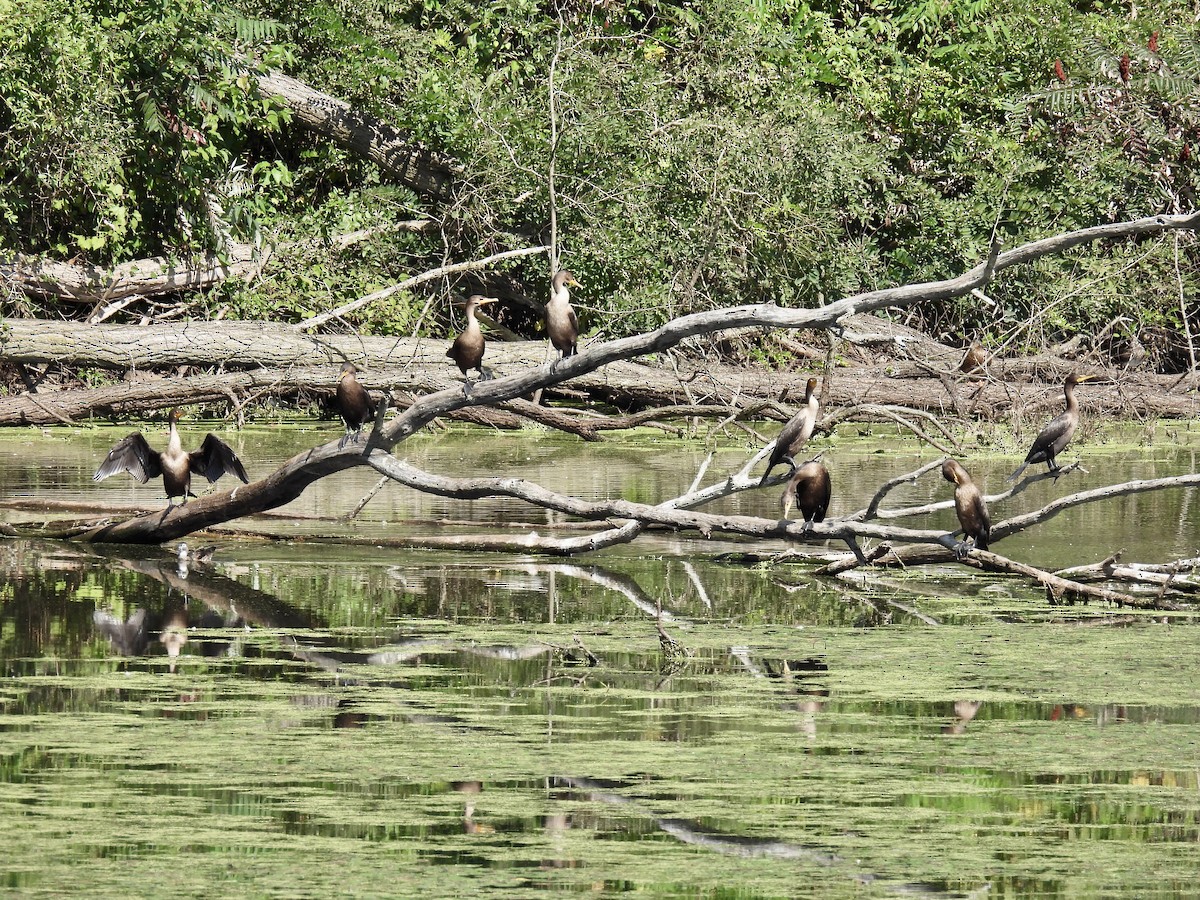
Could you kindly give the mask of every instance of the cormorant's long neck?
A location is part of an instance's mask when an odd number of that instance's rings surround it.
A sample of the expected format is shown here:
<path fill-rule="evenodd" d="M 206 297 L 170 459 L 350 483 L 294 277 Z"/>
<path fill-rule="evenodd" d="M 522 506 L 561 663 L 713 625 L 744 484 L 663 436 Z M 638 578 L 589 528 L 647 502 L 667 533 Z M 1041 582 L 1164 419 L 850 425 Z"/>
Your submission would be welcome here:
<path fill-rule="evenodd" d="M 555 283 L 552 287 L 550 303 L 555 306 L 565 306 L 569 305 L 570 296 L 569 290 L 565 284 Z"/>
<path fill-rule="evenodd" d="M 1067 382 L 1064 387 L 1065 401 L 1065 412 L 1070 415 L 1076 415 L 1078 412 L 1078 406 L 1075 394 L 1075 386 L 1072 382 Z"/>
<path fill-rule="evenodd" d="M 476 316 L 476 307 L 473 305 L 467 307 L 466 312 L 467 324 L 466 322 L 465 333 L 472 334 L 481 333 L 481 328 Z"/>
<path fill-rule="evenodd" d="M 177 429 L 175 418 L 169 420 L 169 430 L 167 447 L 165 451 L 167 455 L 176 456 L 182 453 L 181 439 Z"/>

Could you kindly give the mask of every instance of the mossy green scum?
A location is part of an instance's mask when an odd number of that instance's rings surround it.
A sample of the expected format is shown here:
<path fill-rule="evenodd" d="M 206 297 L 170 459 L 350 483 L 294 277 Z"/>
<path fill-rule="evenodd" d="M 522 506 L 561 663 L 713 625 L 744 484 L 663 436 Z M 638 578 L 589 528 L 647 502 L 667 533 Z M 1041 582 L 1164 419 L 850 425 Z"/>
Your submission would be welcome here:
<path fill-rule="evenodd" d="M 915 891 L 951 896 L 1141 896 L 1191 891 L 1200 826 L 1200 707 L 1190 676 L 1200 665 L 1190 614 L 1134 613 L 1101 605 L 1054 606 L 1027 584 L 941 567 L 875 576 L 861 584 L 812 579 L 807 566 L 746 568 L 712 561 L 712 549 L 735 543 L 656 535 L 652 541 L 569 562 L 527 556 L 400 551 L 294 541 L 256 543 L 220 537 L 214 561 L 172 581 L 177 562 L 165 548 L 108 550 L 17 540 L 0 546 L 0 842 L 0 882 L 13 894 L 110 896 L 232 894 L 259 896 L 525 896 L 554 892 L 719 897 L 884 896 Z M 690 482 L 697 454 L 681 444 L 631 441 L 614 454 L 527 434 L 490 439 L 485 452 L 545 479 L 555 462 L 586 462 L 578 492 L 635 490 L 664 498 Z M 1162 494 L 1112 515 L 1061 516 L 1011 552 L 1094 561 L 1118 545 L 1175 553 L 1195 534 L 1196 514 L 1184 494 Z M 112 435 L 55 433 L 0 443 L 8 496 L 34 485 L 38 497 L 87 495 L 97 451 Z M 367 508 L 363 533 L 430 527 L 445 514 L 504 526 L 534 517 L 529 510 L 496 502 L 449 506 L 403 491 Z M 1189 466 L 1189 448 L 1105 449 L 1104 478 Z M 888 474 L 878 455 L 846 445 L 838 450 L 844 512 Z M 468 470 L 470 441 L 454 433 L 415 441 L 410 457 L 436 471 Z M 334 516 L 352 506 L 375 479 L 328 484 L 300 502 L 306 513 Z M 282 429 L 242 435 L 263 468 L 314 437 Z M 294 538 L 338 527 L 327 521 L 255 520 Z M 688 652 L 667 666 L 657 624 Z M 140 485 L 105 485 L 101 496 L 143 499 Z M 774 509 L 774 497 L 758 491 L 736 504 Z M 922 451 L 907 445 L 892 463 L 902 472 Z M 971 463 L 982 473 L 1004 471 L 1006 458 Z M 1158 527 L 1144 538 L 1122 532 L 1145 522 Z M 912 495 L 946 492 L 932 479 Z"/>

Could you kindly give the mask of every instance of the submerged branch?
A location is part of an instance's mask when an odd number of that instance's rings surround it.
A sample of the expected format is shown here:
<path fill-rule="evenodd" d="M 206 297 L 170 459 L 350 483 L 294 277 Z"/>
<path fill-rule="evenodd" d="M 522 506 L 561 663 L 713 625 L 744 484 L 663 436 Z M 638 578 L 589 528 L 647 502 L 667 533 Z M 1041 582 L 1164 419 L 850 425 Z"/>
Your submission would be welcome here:
<path fill-rule="evenodd" d="M 450 496 L 513 496 L 582 517 L 636 519 L 709 533 L 717 531 L 761 537 L 785 537 L 797 540 L 851 540 L 864 537 L 944 544 L 950 539 L 943 533 L 874 525 L 841 520 L 814 526 L 749 517 L 709 515 L 617 501 L 584 502 L 514 479 L 468 479 L 456 482 L 423 473 L 391 457 L 387 451 L 437 418 L 469 406 L 495 406 L 637 356 L 666 351 L 688 338 L 746 327 L 830 329 L 851 314 L 959 297 L 985 285 L 1001 269 L 1089 241 L 1198 227 L 1200 216 L 1158 216 L 1061 235 L 1001 254 L 998 241 L 990 248 L 988 259 L 956 278 L 872 291 L 848 297 L 819 308 L 785 310 L 770 303 L 707 311 L 682 316 L 651 332 L 591 346 L 575 356 L 512 375 L 474 384 L 469 394 L 463 389 L 444 389 L 425 396 L 373 433 L 364 447 L 335 440 L 298 454 L 264 479 L 154 514 L 92 530 L 83 537 L 91 541 L 156 542 L 175 539 L 202 528 L 277 507 L 299 497 L 313 481 L 354 466 L 369 465 L 416 488 Z"/>

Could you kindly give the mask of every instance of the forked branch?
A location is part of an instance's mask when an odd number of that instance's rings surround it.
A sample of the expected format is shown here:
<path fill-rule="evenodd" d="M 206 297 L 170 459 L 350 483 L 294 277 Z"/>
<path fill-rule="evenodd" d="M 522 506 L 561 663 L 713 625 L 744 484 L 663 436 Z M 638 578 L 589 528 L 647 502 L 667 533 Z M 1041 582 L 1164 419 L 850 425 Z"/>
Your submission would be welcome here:
<path fill-rule="evenodd" d="M 1082 230 L 1025 245 L 1003 254 L 994 242 L 985 261 L 956 278 L 865 292 L 818 308 L 784 309 L 769 303 L 694 313 L 674 320 L 651 332 L 595 345 L 570 358 L 513 375 L 479 383 L 468 394 L 455 387 L 428 394 L 374 432 L 366 446 L 331 441 L 297 455 L 264 479 L 166 511 L 90 530 L 82 536 L 85 540 L 146 543 L 173 540 L 199 529 L 283 505 L 300 496 L 309 484 L 327 475 L 356 466 L 371 465 L 381 470 L 399 464 L 385 452 L 439 417 L 468 406 L 494 406 L 591 372 L 615 362 L 668 350 L 687 338 L 747 327 L 830 329 L 850 314 L 959 297 L 987 284 L 997 271 L 1091 241 L 1145 235 L 1177 229 L 1195 230 L 1200 223 L 1200 215 L 1158 216 Z M 706 529 L 763 536 L 802 537 L 800 525 L 743 517 L 724 517 L 660 509 L 656 516 L 647 514 L 646 521 Z M 816 527 L 812 534 L 842 540 L 871 537 L 943 542 L 935 533 L 843 521 Z M 547 497 L 547 505 L 590 518 L 605 507 L 599 517 L 642 518 L 643 508 L 628 516 L 637 505 L 614 500 L 591 504 L 566 497 L 569 502 Z M 395 473 L 438 493 L 448 489 L 446 482 L 403 467 Z M 475 487 L 481 497 L 495 488 L 484 480 Z"/>

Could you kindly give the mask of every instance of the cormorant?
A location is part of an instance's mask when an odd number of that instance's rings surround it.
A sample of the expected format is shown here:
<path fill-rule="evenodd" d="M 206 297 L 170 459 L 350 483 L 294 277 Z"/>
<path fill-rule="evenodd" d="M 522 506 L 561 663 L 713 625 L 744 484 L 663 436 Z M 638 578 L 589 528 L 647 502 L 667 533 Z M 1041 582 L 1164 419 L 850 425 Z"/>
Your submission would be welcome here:
<path fill-rule="evenodd" d="M 810 460 L 794 470 L 780 499 L 784 519 L 788 518 L 793 501 L 803 515 L 806 526 L 815 522 L 820 524 L 824 519 L 831 499 L 831 483 L 829 473 L 825 466 L 816 460 Z"/>
<path fill-rule="evenodd" d="M 376 408 L 365 388 L 356 379 L 357 369 L 352 363 L 346 362 L 342 365 L 336 392 L 336 404 L 347 430 L 347 438 L 352 433 L 357 442 L 363 425 L 373 419 L 376 412 Z"/>
<path fill-rule="evenodd" d="M 956 513 L 964 535 L 964 552 L 966 539 L 971 539 L 975 548 L 981 550 L 988 550 L 991 522 L 986 503 L 980 490 L 973 482 L 970 475 L 962 465 L 953 459 L 949 459 L 942 464 L 942 474 L 945 480 L 955 484 L 954 499 Z"/>
<path fill-rule="evenodd" d="M 795 466 L 795 457 L 805 445 L 813 433 L 820 406 L 815 394 L 817 378 L 810 378 L 807 382 L 804 403 L 796 414 L 788 421 L 778 435 L 766 469 L 760 481 L 760 487 L 764 484 L 774 467 L 785 460 Z"/>
<path fill-rule="evenodd" d="M 497 298 L 486 298 L 480 295 L 472 295 L 465 304 L 466 325 L 463 331 L 457 336 L 452 345 L 446 352 L 446 356 L 453 359 L 466 378 L 468 370 L 475 369 L 479 371 L 481 380 L 485 377 L 481 364 L 485 346 L 484 336 L 476 317 L 476 311 L 480 306 L 490 303 L 497 302 Z M 469 388 L 470 382 L 469 377 L 464 388 Z"/>
<path fill-rule="evenodd" d="M 960 365 L 961 372 L 968 374 L 986 369 L 992 358 L 991 354 L 977 341 L 972 343 L 966 351 Z"/>
<path fill-rule="evenodd" d="M 560 351 L 560 359 L 564 359 L 577 353 L 578 322 L 576 314 L 570 303 L 569 287 L 582 287 L 569 270 L 561 270 L 553 276 L 550 301 L 545 305 L 545 326 L 553 347 Z"/>
<path fill-rule="evenodd" d="M 191 474 L 197 473 L 214 482 L 226 473 L 233 474 L 244 483 L 248 483 L 248 478 L 240 460 L 230 447 L 212 433 L 206 435 L 199 450 L 188 452 L 183 451 L 177 425 L 182 412 L 177 408 L 170 410 L 167 448 L 161 452 L 154 451 L 140 432 L 130 434 L 115 444 L 93 477 L 96 482 L 120 472 L 128 472 L 142 484 L 162 475 L 169 506 L 173 497 L 181 497 L 184 504 L 190 495 Z"/>
<path fill-rule="evenodd" d="M 1046 462 L 1051 473 L 1057 472 L 1059 468 L 1056 458 L 1070 442 L 1079 422 L 1079 410 L 1074 391 L 1076 385 L 1092 379 L 1094 375 L 1078 375 L 1072 372 L 1064 382 L 1065 410 L 1049 422 L 1036 437 L 1024 461 L 1005 481 L 1015 481 L 1028 465 L 1042 462 Z"/>

